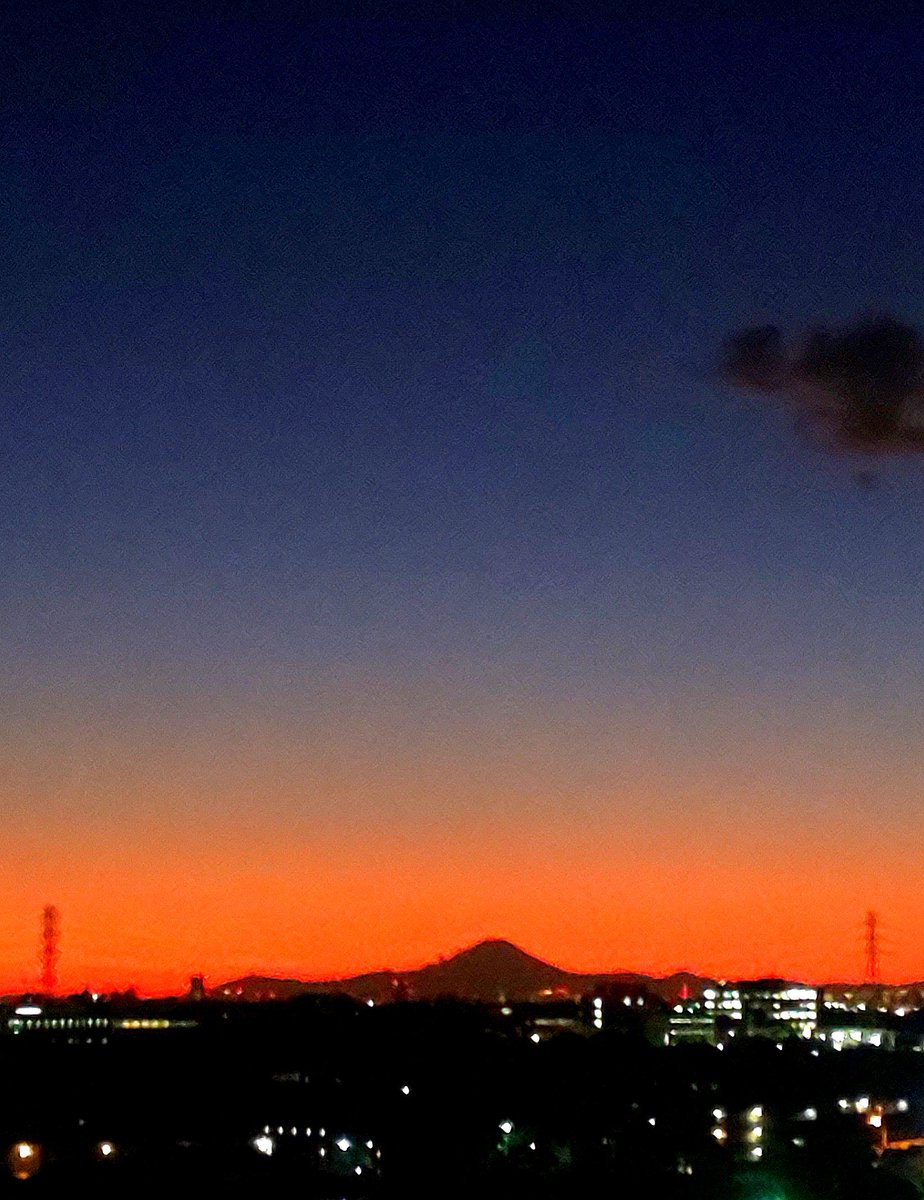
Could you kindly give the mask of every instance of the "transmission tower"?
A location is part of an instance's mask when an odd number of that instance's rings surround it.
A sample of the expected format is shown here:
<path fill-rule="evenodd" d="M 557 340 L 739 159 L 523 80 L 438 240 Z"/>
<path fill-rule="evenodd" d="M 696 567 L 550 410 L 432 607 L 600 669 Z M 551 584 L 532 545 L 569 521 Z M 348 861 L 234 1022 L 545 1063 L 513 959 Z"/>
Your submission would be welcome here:
<path fill-rule="evenodd" d="M 58 981 L 57 967 L 59 956 L 60 919 L 58 909 L 52 905 L 44 907 L 42 914 L 41 953 L 41 987 L 44 995 L 53 995 L 57 989 Z"/>
<path fill-rule="evenodd" d="M 878 938 L 878 914 L 873 911 L 867 911 L 865 918 L 865 964 L 864 979 L 866 983 L 878 984 L 880 980 L 880 962 Z"/>

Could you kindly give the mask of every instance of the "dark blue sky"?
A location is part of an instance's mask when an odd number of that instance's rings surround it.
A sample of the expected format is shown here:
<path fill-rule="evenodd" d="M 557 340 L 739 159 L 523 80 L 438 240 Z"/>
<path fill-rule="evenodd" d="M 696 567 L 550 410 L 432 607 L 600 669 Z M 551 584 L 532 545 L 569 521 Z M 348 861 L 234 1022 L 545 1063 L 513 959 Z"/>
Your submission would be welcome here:
<path fill-rule="evenodd" d="M 26 762 L 65 718 L 112 731 L 121 752 L 163 738 L 221 739 L 202 713 L 289 723 L 348 712 L 347 730 L 383 729 L 378 762 L 408 753 L 442 721 L 477 760 L 480 709 L 494 714 L 488 758 L 527 724 L 552 760 L 583 719 L 618 732 L 620 714 L 649 712 L 675 787 L 692 761 L 741 756 L 783 771 L 792 795 L 858 769 L 872 771 L 864 796 L 886 806 L 896 765 L 907 804 L 920 690 L 922 480 L 918 463 L 882 463 L 875 493 L 857 486 L 855 465 L 798 440 L 786 415 L 722 391 L 710 374 L 723 336 L 743 323 L 847 318 L 872 306 L 920 320 L 924 216 L 921 47 L 908 28 L 756 22 L 313 22 L 274 15 L 138 15 L 128 8 L 9 18 L 4 43 L 0 481 L 0 700 Z M 602 734 L 567 755 L 561 778 L 599 766 Z M 44 764 L 22 793 L 54 810 Z M 664 784 L 665 812 L 684 802 Z"/>

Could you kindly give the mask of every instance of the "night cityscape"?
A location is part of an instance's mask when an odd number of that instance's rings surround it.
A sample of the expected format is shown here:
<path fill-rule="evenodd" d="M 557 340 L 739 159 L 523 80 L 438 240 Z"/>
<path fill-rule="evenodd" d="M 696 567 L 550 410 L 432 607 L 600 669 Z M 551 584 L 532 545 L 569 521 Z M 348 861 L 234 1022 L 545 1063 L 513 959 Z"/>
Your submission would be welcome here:
<path fill-rule="evenodd" d="M 715 981 L 684 974 L 658 979 L 627 975 L 584 977 L 560 970 L 505 941 L 492 939 L 412 972 L 382 972 L 329 983 L 253 977 L 209 987 L 197 975 L 184 996 L 143 1000 L 130 993 L 7 997 L 1 1016 L 7 1087 L 1 1132 L 8 1145 L 6 1188 L 28 1182 L 37 1195 L 82 1182 L 105 1194 L 159 1187 L 295 1187 L 308 1195 L 368 1197 L 425 1193 L 570 1196 L 609 1187 L 675 1197 L 915 1197 L 924 1185 L 924 985 L 838 984 L 815 986 L 778 979 Z M 56 935 L 45 944 L 45 984 L 54 984 Z"/>
<path fill-rule="evenodd" d="M 298 1194 L 331 1200 L 449 1196 L 578 1200 L 924 1200 L 924 896 L 917 828 L 924 811 L 924 91 L 924 32 L 917 6 L 606 4 L 241 0 L 11 0 L 0 7 L 0 727 L 0 1195 Z"/>

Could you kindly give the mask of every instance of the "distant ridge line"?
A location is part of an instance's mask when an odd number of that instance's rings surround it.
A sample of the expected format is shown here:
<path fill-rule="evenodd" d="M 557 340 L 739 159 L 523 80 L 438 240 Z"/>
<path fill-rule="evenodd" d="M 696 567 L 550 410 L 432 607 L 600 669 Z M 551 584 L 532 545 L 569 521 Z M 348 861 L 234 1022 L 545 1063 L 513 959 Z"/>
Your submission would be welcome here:
<path fill-rule="evenodd" d="M 262 999 L 284 999 L 306 994 L 338 994 L 381 1003 L 399 996 L 424 1000 L 448 996 L 490 1003 L 505 1000 L 525 1000 L 541 995 L 576 995 L 613 984 L 642 986 L 673 1003 L 685 989 L 687 994 L 696 995 L 715 981 L 682 970 L 661 978 L 631 971 L 582 973 L 568 971 L 530 954 L 504 938 L 489 938 L 413 970 L 396 971 L 383 970 L 337 979 L 315 980 L 284 979 L 261 975 L 250 975 L 221 984 L 210 993 L 217 998 Z"/>

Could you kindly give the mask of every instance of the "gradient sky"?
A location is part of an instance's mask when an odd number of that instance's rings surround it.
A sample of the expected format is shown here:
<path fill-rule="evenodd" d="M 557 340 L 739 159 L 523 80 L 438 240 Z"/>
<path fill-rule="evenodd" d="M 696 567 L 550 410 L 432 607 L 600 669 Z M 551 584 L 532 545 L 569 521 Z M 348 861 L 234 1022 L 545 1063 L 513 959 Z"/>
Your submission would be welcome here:
<path fill-rule="evenodd" d="M 924 977 L 920 872 L 924 465 L 884 461 L 874 492 L 857 484 L 857 465 L 800 441 L 786 415 L 715 385 L 710 368 L 725 333 L 749 321 L 842 319 L 875 307 L 924 320 L 924 134 L 920 40 L 899 26 L 683 22 L 306 21 L 273 4 L 244 17 L 128 6 L 26 6 L 4 18 L 0 430 L 0 781 L 5 838 L 0 874 L 0 987 L 35 984 L 41 905 L 61 907 L 63 984 L 175 989 L 195 970 L 215 982 L 253 969 L 314 977 L 418 963 L 494 934 L 571 968 L 857 977 L 864 909 L 881 911 L 887 976 Z"/>

